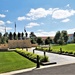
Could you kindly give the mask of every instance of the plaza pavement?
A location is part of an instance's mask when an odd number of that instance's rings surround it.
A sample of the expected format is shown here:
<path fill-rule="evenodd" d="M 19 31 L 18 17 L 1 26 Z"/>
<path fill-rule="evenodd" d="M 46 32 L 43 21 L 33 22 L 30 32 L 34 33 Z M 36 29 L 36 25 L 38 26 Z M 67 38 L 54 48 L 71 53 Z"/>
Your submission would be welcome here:
<path fill-rule="evenodd" d="M 49 62 L 58 62 L 56 63 L 62 65 L 66 64 L 75 63 L 75 57 L 64 55 L 57 54 L 53 53 L 50 53 L 46 52 L 46 56 L 50 57 L 49 58 Z M 44 52 L 43 51 L 39 51 L 35 50 L 34 53 L 37 54 L 44 55 Z M 33 52 L 33 49 L 35 48 L 31 48 L 27 51 L 32 52 Z"/>

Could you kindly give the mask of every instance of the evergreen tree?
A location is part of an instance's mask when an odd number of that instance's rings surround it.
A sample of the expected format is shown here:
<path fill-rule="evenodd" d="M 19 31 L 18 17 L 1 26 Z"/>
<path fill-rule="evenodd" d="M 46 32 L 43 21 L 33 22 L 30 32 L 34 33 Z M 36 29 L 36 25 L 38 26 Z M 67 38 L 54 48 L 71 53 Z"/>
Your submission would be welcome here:
<path fill-rule="evenodd" d="M 52 39 L 49 37 L 48 36 L 45 40 L 45 44 L 49 44 L 52 43 Z"/>
<path fill-rule="evenodd" d="M 37 42 L 40 46 L 43 42 L 43 41 L 41 37 L 39 37 L 37 38 Z"/>
<path fill-rule="evenodd" d="M 75 31 L 73 35 L 74 39 L 74 44 L 75 42 Z"/>
<path fill-rule="evenodd" d="M 22 40 L 24 37 L 24 33 L 22 31 Z"/>
<path fill-rule="evenodd" d="M 13 35 L 13 39 L 16 40 L 16 33 L 14 31 Z"/>
<path fill-rule="evenodd" d="M 55 36 L 54 39 L 54 43 L 58 44 L 58 40 L 59 40 L 61 35 L 60 31 L 58 31 Z"/>
<path fill-rule="evenodd" d="M 18 31 L 18 40 L 20 40 L 20 33 Z"/>
<path fill-rule="evenodd" d="M 9 35 L 9 39 L 12 40 L 12 32 L 10 32 Z"/>

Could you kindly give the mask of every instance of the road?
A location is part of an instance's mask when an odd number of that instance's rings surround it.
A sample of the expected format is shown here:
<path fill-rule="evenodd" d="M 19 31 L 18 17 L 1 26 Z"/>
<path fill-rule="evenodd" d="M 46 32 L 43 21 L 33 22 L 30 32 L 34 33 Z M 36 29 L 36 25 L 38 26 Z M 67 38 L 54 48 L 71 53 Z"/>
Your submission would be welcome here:
<path fill-rule="evenodd" d="M 69 65 L 64 65 L 52 67 L 40 69 L 34 69 L 30 71 L 16 74 L 13 75 L 75 75 L 75 64 L 67 64 Z"/>

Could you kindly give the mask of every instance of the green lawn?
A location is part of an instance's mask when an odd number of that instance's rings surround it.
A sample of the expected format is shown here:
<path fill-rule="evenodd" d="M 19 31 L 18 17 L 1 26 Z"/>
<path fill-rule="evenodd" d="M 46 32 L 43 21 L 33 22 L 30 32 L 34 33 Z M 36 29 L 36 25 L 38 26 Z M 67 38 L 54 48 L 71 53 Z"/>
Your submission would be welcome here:
<path fill-rule="evenodd" d="M 71 52 L 75 53 L 75 44 L 68 44 L 66 45 L 51 45 L 51 50 L 54 52 L 59 52 L 60 50 L 61 47 L 62 49 L 62 51 L 67 52 Z M 39 50 L 40 50 L 40 49 L 45 51 L 49 51 L 49 48 L 47 46 L 46 48 L 44 47 L 41 48 L 40 46 L 36 48 Z"/>
<path fill-rule="evenodd" d="M 52 46 L 52 50 L 55 51 L 59 51 L 61 47 L 63 51 L 73 52 L 74 54 L 75 50 L 75 44 L 66 44 L 68 45 L 64 45 Z"/>
<path fill-rule="evenodd" d="M 36 64 L 32 62 L 26 58 L 22 56 L 15 52 L 0 52 L 0 73 L 12 71 L 22 69 L 30 68 L 35 66 Z"/>

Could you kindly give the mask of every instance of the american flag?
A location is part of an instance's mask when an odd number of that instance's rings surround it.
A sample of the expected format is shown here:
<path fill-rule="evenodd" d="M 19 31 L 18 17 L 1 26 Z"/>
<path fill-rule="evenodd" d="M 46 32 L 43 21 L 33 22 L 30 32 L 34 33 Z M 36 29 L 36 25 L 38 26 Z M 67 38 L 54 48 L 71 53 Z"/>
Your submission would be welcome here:
<path fill-rule="evenodd" d="M 24 28 L 24 32 L 26 32 L 25 26 Z"/>
<path fill-rule="evenodd" d="M 16 27 L 16 22 L 15 24 L 15 29 Z"/>

